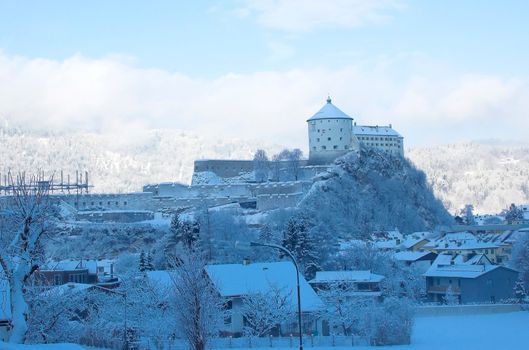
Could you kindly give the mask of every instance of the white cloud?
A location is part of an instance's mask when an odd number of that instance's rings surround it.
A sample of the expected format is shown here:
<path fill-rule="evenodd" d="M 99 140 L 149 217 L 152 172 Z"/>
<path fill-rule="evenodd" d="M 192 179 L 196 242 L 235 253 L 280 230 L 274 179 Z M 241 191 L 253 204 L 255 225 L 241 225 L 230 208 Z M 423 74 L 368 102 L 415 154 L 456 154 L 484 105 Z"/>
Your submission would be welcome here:
<path fill-rule="evenodd" d="M 403 7 L 402 1 L 398 0 L 244 0 L 235 13 L 246 16 L 255 15 L 258 22 L 264 26 L 285 31 L 298 32 L 309 31 L 316 28 L 329 27 L 356 27 L 372 23 L 378 23 L 386 21 L 391 17 L 389 12 Z"/>
<path fill-rule="evenodd" d="M 398 59 L 332 70 L 324 69 L 301 69 L 285 71 L 268 71 L 249 74 L 228 74 L 212 79 L 200 79 L 156 69 L 143 69 L 135 67 L 131 61 L 113 57 L 97 59 L 76 56 L 60 61 L 8 56 L 0 53 L 0 117 L 18 125 L 45 130 L 92 130 L 117 133 L 121 138 L 135 138 L 141 128 L 170 128 L 185 129 L 219 137 L 256 138 L 290 146 L 306 147 L 306 120 L 322 106 L 328 92 L 336 104 L 360 123 L 383 124 L 392 123 L 407 139 L 408 144 L 421 144 L 432 141 L 449 142 L 457 138 L 496 137 L 523 138 L 529 126 L 529 83 L 526 77 L 513 78 L 489 75 L 461 75 L 427 64 L 409 64 L 410 57 L 404 55 L 400 61 L 406 61 L 406 72 Z"/>

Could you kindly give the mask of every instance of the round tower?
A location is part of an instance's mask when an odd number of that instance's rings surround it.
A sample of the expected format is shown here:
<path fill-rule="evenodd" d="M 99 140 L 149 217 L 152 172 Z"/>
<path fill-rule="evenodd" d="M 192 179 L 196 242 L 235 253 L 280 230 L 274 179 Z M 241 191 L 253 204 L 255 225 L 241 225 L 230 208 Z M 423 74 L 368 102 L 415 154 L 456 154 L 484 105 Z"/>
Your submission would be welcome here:
<path fill-rule="evenodd" d="M 353 133 L 353 119 L 338 108 L 332 104 L 332 99 L 328 97 L 325 105 L 307 121 L 308 125 L 309 147 L 309 164 L 329 164 L 338 157 L 358 148 L 358 141 Z"/>

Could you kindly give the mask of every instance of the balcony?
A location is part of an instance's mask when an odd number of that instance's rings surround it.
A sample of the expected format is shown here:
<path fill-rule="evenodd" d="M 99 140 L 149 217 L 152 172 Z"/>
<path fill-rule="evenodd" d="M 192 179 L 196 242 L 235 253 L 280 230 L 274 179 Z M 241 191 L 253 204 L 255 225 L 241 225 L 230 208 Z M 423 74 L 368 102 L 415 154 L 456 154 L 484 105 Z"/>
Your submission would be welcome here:
<path fill-rule="evenodd" d="M 446 294 L 446 292 L 449 286 L 447 285 L 437 285 L 435 286 L 429 286 L 427 291 L 428 293 L 437 294 Z M 455 294 L 461 294 L 461 292 L 460 288 L 452 286 L 452 292 Z"/>

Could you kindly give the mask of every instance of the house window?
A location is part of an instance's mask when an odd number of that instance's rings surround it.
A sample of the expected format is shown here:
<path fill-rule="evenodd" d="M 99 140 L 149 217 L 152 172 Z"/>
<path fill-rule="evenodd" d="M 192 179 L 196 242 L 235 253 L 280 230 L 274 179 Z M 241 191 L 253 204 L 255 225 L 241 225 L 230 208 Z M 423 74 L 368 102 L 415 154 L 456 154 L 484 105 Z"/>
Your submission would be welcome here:
<path fill-rule="evenodd" d="M 328 137 L 328 141 L 331 141 L 331 137 Z"/>
<path fill-rule="evenodd" d="M 59 285 L 62 284 L 62 279 L 61 275 L 57 274 L 55 275 L 54 276 L 54 283 L 55 285 Z"/>
<path fill-rule="evenodd" d="M 487 279 L 486 283 L 488 286 L 492 286 L 493 284 L 493 280 L 491 279 Z"/>

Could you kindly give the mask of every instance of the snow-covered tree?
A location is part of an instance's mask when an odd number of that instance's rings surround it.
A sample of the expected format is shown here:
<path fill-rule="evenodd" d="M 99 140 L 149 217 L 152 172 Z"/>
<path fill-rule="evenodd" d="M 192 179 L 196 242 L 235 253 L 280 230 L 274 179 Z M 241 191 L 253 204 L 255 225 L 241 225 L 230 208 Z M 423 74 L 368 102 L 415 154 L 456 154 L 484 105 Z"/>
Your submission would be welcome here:
<path fill-rule="evenodd" d="M 463 219 L 463 222 L 467 225 L 473 225 L 475 224 L 475 220 L 473 212 L 474 210 L 474 206 L 471 204 L 466 204 L 460 213 Z"/>
<path fill-rule="evenodd" d="M 288 323 L 295 314 L 294 307 L 291 302 L 292 298 L 291 292 L 277 286 L 271 286 L 270 290 L 265 293 L 259 292 L 243 297 L 242 302 L 243 303 L 242 312 L 245 322 L 244 329 L 244 333 L 249 336 L 263 337 L 270 334 L 276 328 L 280 328 L 281 323 Z"/>
<path fill-rule="evenodd" d="M 146 256 L 144 251 L 143 250 L 140 252 L 139 263 L 139 271 L 141 272 L 145 272 L 146 270 Z"/>
<path fill-rule="evenodd" d="M 182 220 L 176 213 L 171 220 L 170 229 L 172 236 L 171 240 L 176 245 L 180 244 L 190 249 L 195 245 L 199 238 L 200 230 L 200 225 L 198 221 Z"/>
<path fill-rule="evenodd" d="M 320 312 L 320 316 L 329 323 L 330 330 L 332 334 L 349 336 L 352 335 L 361 335 L 360 327 L 363 315 L 362 309 L 367 303 L 370 305 L 375 301 L 353 297 L 354 289 L 351 284 L 343 283 L 332 283 L 326 289 L 318 292 L 325 306 Z"/>
<path fill-rule="evenodd" d="M 203 350 L 207 348 L 212 337 L 217 336 L 224 318 L 224 303 L 205 272 L 206 259 L 200 251 L 184 249 L 183 253 L 175 263 L 174 268 L 171 272 L 172 285 L 174 292 L 175 314 L 179 330 L 191 349 L 196 350 Z"/>
<path fill-rule="evenodd" d="M 520 280 L 515 281 L 514 292 L 515 297 L 520 303 L 524 302 L 525 298 L 527 297 L 527 293 L 523 282 Z"/>
<path fill-rule="evenodd" d="M 259 149 L 255 152 L 253 160 L 255 181 L 260 182 L 264 182 L 268 180 L 268 176 L 270 168 L 270 163 L 268 157 L 265 150 Z"/>
<path fill-rule="evenodd" d="M 517 221 L 522 220 L 523 220 L 524 216 L 523 211 L 517 207 L 513 202 L 509 207 L 508 209 L 505 213 L 505 220 L 510 224 Z"/>
<path fill-rule="evenodd" d="M 519 271 L 519 280 L 523 286 L 523 290 L 528 291 L 529 289 L 529 237 L 525 235 L 518 237 L 513 245 L 512 257 L 510 262 L 510 266 Z"/>
<path fill-rule="evenodd" d="M 367 319 L 364 323 L 367 327 L 367 332 L 372 344 L 377 346 L 388 345 L 394 345 L 409 344 L 411 340 L 411 334 L 415 309 L 415 304 L 408 299 L 404 298 L 391 297 L 385 299 L 381 304 L 371 309 L 371 312 L 366 315 Z"/>
<path fill-rule="evenodd" d="M 282 245 L 284 247 L 292 253 L 300 267 L 300 271 L 305 277 L 309 278 L 313 277 L 316 271 L 320 269 L 318 263 L 318 249 L 315 241 L 311 236 L 309 230 L 310 228 L 308 219 L 300 215 L 298 215 L 293 217 L 288 221 L 284 230 Z M 284 253 L 280 253 L 280 257 L 283 257 Z"/>
<path fill-rule="evenodd" d="M 32 275 L 39 267 L 41 257 L 39 253 L 41 250 L 40 241 L 44 234 L 48 231 L 50 224 L 51 205 L 49 201 L 48 186 L 42 185 L 50 181 L 34 176 L 28 178 L 23 174 L 19 174 L 15 180 L 10 177 L 10 183 L 13 187 L 13 195 L 3 199 L 0 215 L 0 264 L 3 274 L 9 285 L 10 304 L 12 319 L 12 328 L 9 339 L 10 342 L 21 343 L 25 341 L 27 334 L 28 307 L 25 294 L 25 287 Z"/>

